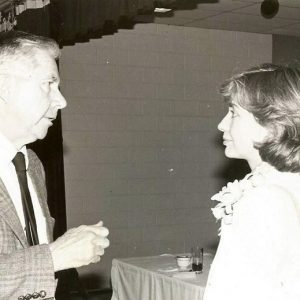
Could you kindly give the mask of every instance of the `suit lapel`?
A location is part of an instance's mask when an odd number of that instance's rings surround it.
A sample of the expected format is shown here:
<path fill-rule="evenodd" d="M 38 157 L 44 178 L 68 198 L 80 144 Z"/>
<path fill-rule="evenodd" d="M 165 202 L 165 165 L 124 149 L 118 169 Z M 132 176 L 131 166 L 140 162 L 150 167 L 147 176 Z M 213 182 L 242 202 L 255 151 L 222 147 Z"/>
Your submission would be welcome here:
<path fill-rule="evenodd" d="M 29 165 L 28 163 L 28 173 L 31 179 L 34 188 L 38 198 L 43 214 L 46 220 L 48 241 L 51 242 L 53 238 L 53 235 L 51 229 L 52 228 L 51 223 L 51 218 L 47 202 L 47 191 L 45 185 L 44 178 L 41 173 L 40 168 L 37 168 L 34 163 L 33 165 L 31 162 L 31 154 L 28 150 Z"/>
<path fill-rule="evenodd" d="M 19 240 L 23 247 L 27 247 L 28 245 L 25 234 L 24 232 L 18 216 L 14 205 L 12 201 L 2 180 L 0 178 L 0 214 L 4 221 L 9 225 L 16 236 Z"/>
<path fill-rule="evenodd" d="M 19 240 L 23 247 L 28 247 L 28 243 L 23 229 L 16 211 L 15 207 L 5 186 L 2 180 L 0 178 L 0 215 L 7 224 L 8 224 Z M 45 187 L 44 178 L 41 173 L 40 166 L 37 169 L 36 163 L 30 164 L 31 154 L 28 150 L 29 165 L 28 168 L 28 173 L 31 178 L 34 187 L 44 216 L 46 220 L 48 241 L 51 242 L 53 239 L 53 234 L 52 230 L 51 218 L 47 203 L 47 192 Z"/>

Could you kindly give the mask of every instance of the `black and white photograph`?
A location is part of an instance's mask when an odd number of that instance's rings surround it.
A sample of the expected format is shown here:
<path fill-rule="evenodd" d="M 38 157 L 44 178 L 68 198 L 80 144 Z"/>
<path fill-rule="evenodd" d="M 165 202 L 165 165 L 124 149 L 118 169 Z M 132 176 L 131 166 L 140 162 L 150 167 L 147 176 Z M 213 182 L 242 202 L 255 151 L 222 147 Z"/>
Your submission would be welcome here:
<path fill-rule="evenodd" d="M 0 0 L 0 300 L 24 300 L 37 299 L 60 300 L 300 300 L 300 0 Z"/>

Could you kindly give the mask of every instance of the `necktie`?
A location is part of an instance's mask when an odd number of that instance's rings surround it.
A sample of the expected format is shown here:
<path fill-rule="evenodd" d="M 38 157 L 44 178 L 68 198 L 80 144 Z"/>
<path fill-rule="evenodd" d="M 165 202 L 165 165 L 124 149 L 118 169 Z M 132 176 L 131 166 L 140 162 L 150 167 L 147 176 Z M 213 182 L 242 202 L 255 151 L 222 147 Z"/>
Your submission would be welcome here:
<path fill-rule="evenodd" d="M 25 158 L 23 152 L 18 152 L 12 161 L 15 167 L 20 187 L 22 202 L 25 221 L 25 230 L 27 238 L 29 245 L 35 245 L 39 244 L 36 222 L 31 198 L 28 186 L 26 171 Z"/>

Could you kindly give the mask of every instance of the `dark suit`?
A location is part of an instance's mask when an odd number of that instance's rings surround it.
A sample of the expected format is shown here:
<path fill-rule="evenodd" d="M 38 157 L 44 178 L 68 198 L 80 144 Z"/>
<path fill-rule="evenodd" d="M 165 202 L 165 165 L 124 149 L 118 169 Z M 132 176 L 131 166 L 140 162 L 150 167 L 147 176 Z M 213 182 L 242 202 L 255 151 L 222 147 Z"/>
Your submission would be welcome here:
<path fill-rule="evenodd" d="M 54 272 L 51 253 L 48 245 L 46 244 L 29 247 L 26 237 L 23 230 L 15 208 L 6 188 L 0 178 L 0 300 L 8 300 L 19 299 L 17 297 L 35 294 L 40 300 L 42 295 L 44 299 L 53 299 L 56 287 L 56 281 L 54 277 Z M 28 161 L 29 159 L 28 171 L 37 194 L 47 225 L 47 236 L 50 243 L 53 239 L 53 232 L 54 220 L 50 215 L 47 203 L 47 195 L 45 183 L 45 176 L 42 164 L 34 152 L 28 149 Z"/>

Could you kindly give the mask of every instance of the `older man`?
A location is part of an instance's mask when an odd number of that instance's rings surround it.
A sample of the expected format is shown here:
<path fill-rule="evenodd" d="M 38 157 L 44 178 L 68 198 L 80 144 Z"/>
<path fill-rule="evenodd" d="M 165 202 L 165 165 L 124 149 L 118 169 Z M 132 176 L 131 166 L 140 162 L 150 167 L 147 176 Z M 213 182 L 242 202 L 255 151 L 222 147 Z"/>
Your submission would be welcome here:
<path fill-rule="evenodd" d="M 52 237 L 52 232 L 54 221 L 50 215 L 46 200 L 46 193 L 43 168 L 37 156 L 31 151 L 26 149 L 26 145 L 46 136 L 48 129 L 57 115 L 58 110 L 66 107 L 66 101 L 59 90 L 59 77 L 56 62 L 60 54 L 58 46 L 53 40 L 17 31 L 0 34 L 0 299 L 53 299 L 56 288 L 55 272 L 61 270 L 90 264 L 99 261 L 109 243 L 107 238 L 108 232 L 101 222 L 88 226 L 82 226 L 68 230 L 65 234 L 53 242 Z"/>

